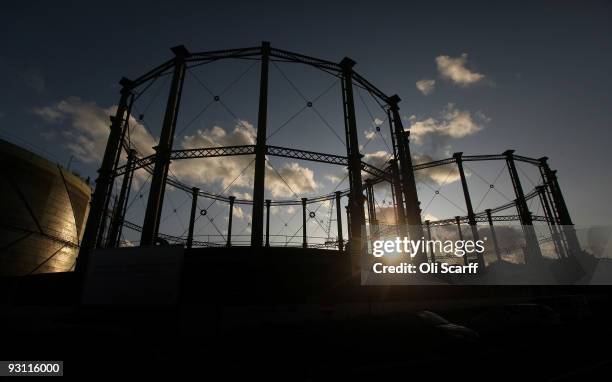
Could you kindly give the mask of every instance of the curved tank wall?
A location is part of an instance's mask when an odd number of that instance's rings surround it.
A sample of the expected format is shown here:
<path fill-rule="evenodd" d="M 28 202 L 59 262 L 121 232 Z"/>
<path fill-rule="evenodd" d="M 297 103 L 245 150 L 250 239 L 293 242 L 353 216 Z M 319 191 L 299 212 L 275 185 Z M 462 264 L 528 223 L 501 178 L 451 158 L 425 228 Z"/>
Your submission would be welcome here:
<path fill-rule="evenodd" d="M 78 251 L 78 247 L 88 212 L 91 189 L 89 185 L 77 176 L 40 156 L 4 140 L 0 140 L 0 275 L 24 275 L 38 273 L 69 271 L 73 269 Z"/>

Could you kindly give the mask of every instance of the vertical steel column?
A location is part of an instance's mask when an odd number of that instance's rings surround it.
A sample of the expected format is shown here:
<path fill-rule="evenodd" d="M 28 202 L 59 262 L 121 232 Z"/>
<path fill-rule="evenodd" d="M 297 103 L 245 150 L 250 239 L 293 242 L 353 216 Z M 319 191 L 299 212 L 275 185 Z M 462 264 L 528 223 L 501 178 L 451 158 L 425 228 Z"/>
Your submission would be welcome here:
<path fill-rule="evenodd" d="M 117 238 L 115 245 L 116 247 L 120 246 L 122 231 L 124 225 L 125 219 L 125 215 L 127 211 L 133 181 L 135 170 L 129 171 L 129 179 L 128 184 L 127 191 L 124 204 L 122 208 L 122 212 L 121 219 L 119 223 Z M 138 159 L 135 155 L 134 160 Z"/>
<path fill-rule="evenodd" d="M 457 225 L 459 238 L 460 241 L 463 241 L 463 235 L 461 227 L 461 218 L 460 216 L 456 216 L 455 219 Z M 467 253 L 463 255 L 464 264 L 467 265 L 468 265 L 469 262 L 467 257 Z"/>
<path fill-rule="evenodd" d="M 270 237 L 269 233 L 270 229 L 270 210 L 271 202 L 270 198 L 265 200 L 266 214 L 266 234 L 265 232 L 266 237 L 265 246 L 268 247 L 270 246 Z"/>
<path fill-rule="evenodd" d="M 468 187 L 468 185 L 464 170 L 462 156 L 463 152 L 458 152 L 453 155 L 454 159 L 455 158 L 458 169 L 460 176 L 463 191 L 465 200 L 466 207 L 468 215 L 468 222 L 471 228 L 472 236 L 475 243 L 479 238 L 478 230 L 474 212 Z M 483 253 L 477 253 L 477 258 L 480 269 L 484 269 L 485 265 Z"/>
<path fill-rule="evenodd" d="M 123 150 L 126 133 L 129 127 L 129 120 L 134 102 L 135 99 L 134 94 L 131 94 L 126 112 L 126 116 L 123 121 L 121 129 L 121 135 L 119 143 L 119 149 L 117 150 L 112 169 L 112 176 L 110 192 L 109 192 L 105 201 L 104 208 L 105 213 L 102 215 L 102 219 L 100 225 L 100 229 L 97 240 L 97 247 L 103 247 L 103 241 L 107 227 L 106 221 L 107 221 L 109 213 L 109 206 L 112 193 L 112 189 L 116 178 L 116 172 Z M 110 240 L 111 238 L 111 231 L 113 222 L 116 218 L 116 208 L 117 204 L 115 203 L 112 213 L 111 221 L 108 226 L 108 233 L 106 236 L 106 241 L 105 246 L 112 245 Z M 114 117 L 111 117 L 111 122 L 112 120 Z"/>
<path fill-rule="evenodd" d="M 132 94 L 129 101 L 128 106 L 126 113 L 126 117 L 124 120 L 120 141 L 120 148 L 117 152 L 114 163 L 113 170 L 115 171 L 118 165 L 121 158 L 122 148 L 126 146 L 124 145 L 125 141 L 125 137 L 128 132 L 129 128 L 129 119 L 132 113 L 132 109 L 135 101 L 135 96 L 136 95 Z"/>
<path fill-rule="evenodd" d="M 370 220 L 370 224 L 374 217 L 373 216 L 371 198 L 371 187 L 372 189 L 371 180 L 369 179 L 365 179 L 364 181 L 365 185 L 366 197 L 366 202 L 368 217 L 369 222 Z"/>
<path fill-rule="evenodd" d="M 392 108 L 390 107 L 388 108 L 387 109 L 387 116 L 389 124 L 390 134 L 392 146 L 393 154 L 393 160 L 397 161 L 399 160 L 398 156 L 396 140 L 395 136 L 396 136 L 394 129 L 393 117 Z M 396 102 L 396 103 L 399 102 L 399 96 L 395 95 L 396 96 L 392 96 L 392 100 Z M 398 98 L 393 98 L 396 97 Z"/>
<path fill-rule="evenodd" d="M 350 253 L 351 233 L 351 227 L 350 208 L 349 209 L 350 202 L 350 198 L 349 196 L 348 205 L 345 207 L 347 219 L 347 238 L 348 242 L 347 245 L 348 249 L 347 249 Z"/>
<path fill-rule="evenodd" d="M 548 188 L 552 197 L 552 203 L 557 214 L 558 222 L 567 242 L 569 253 L 566 255 L 578 255 L 581 251 L 580 244 L 577 238 L 573 224 L 557 179 L 556 171 L 551 170 L 547 162 L 548 158 L 544 157 L 539 159 L 541 164 L 540 166 L 544 183 Z"/>
<path fill-rule="evenodd" d="M 301 198 L 303 213 L 303 225 L 302 229 L 303 235 L 303 241 L 302 246 L 303 248 L 307 248 L 307 229 L 306 225 L 307 221 L 306 216 L 306 210 L 307 210 L 306 206 L 307 198 Z"/>
<path fill-rule="evenodd" d="M 410 170 L 408 183 L 409 183 L 413 202 L 415 207 L 413 212 L 406 206 L 407 221 L 411 230 L 411 236 L 419 238 L 424 238 L 424 235 L 421 218 L 422 211 L 421 207 L 421 202 L 419 201 L 416 187 L 416 183 L 413 170 Z M 409 141 L 410 131 L 404 131 L 404 138 L 405 152 L 409 159 L 410 169 L 412 169 L 412 163 L 409 145 Z M 427 257 L 424 252 L 420 252 L 416 258 L 417 262 L 427 262 Z M 408 221 L 408 215 L 411 214 L 412 218 Z"/>
<path fill-rule="evenodd" d="M 270 42 L 262 42 L 261 53 L 261 71 L 259 101 L 258 119 L 255 154 L 255 166 L 253 192 L 253 199 L 251 233 L 251 247 L 261 247 L 263 239 L 264 209 L 265 185 L 265 156 L 267 152 L 266 140 L 267 134 L 267 111 L 268 89 L 268 77 L 270 46 Z"/>
<path fill-rule="evenodd" d="M 542 179 L 548 198 L 551 204 L 551 209 L 553 213 L 553 217 L 557 225 L 561 225 L 561 221 L 560 216 L 555 205 L 554 200 L 552 186 L 548 183 L 547 171 L 548 167 L 546 162 L 548 157 L 544 157 L 539 159 L 540 160 L 540 164 L 539 168 Z"/>
<path fill-rule="evenodd" d="M 556 219 L 551 210 L 547 195 L 546 186 L 537 186 L 536 189 L 538 192 L 540 201 L 551 233 L 551 237 L 556 251 L 559 258 L 563 258 L 567 256 L 565 256 L 563 244 L 561 243 L 559 230 L 557 230 Z"/>
<path fill-rule="evenodd" d="M 429 241 L 431 241 L 431 229 L 430 220 L 426 220 L 425 223 L 427 232 L 428 240 Z M 436 262 L 435 255 L 435 247 L 432 247 L 431 254 L 430 252 L 431 262 L 434 263 Z M 427 246 L 427 250 L 429 251 L 429 246 Z"/>
<path fill-rule="evenodd" d="M 372 181 L 369 178 L 366 182 L 368 210 L 369 217 L 371 222 L 371 224 L 377 224 L 377 217 L 376 215 L 374 190 Z"/>
<path fill-rule="evenodd" d="M 401 226 L 398 223 L 400 219 L 399 218 L 398 210 L 396 201 L 395 192 L 393 185 L 393 182 L 391 182 L 391 188 L 390 186 L 391 194 L 391 203 L 393 210 L 394 216 L 393 216 L 396 233 L 399 238 L 401 236 L 399 227 Z M 390 225 L 388 221 L 386 225 Z"/>
<path fill-rule="evenodd" d="M 515 193 L 517 205 L 522 227 L 525 236 L 527 247 L 525 263 L 540 261 L 541 257 L 541 254 L 536 234 L 533 225 L 532 217 L 527 204 L 513 156 L 514 150 L 508 150 L 503 153 L 506 157 L 507 165 Z"/>
<path fill-rule="evenodd" d="M 393 191 L 395 207 L 396 217 L 396 224 L 401 227 L 399 231 L 401 235 L 402 233 L 403 235 L 406 222 L 404 206 L 404 201 L 402 195 L 402 186 L 400 180 L 400 175 L 399 170 L 396 159 L 392 159 L 394 160 L 389 161 L 391 167 L 393 183 Z"/>
<path fill-rule="evenodd" d="M 398 164 L 398 155 L 394 129 L 393 118 L 391 108 L 387 108 L 387 118 L 389 122 L 390 135 L 392 144 L 393 158 L 389 162 L 392 174 L 392 180 L 391 191 L 393 200 L 395 220 L 396 230 L 398 237 L 407 236 L 406 227 L 406 223 L 404 206 L 404 202 L 402 194 L 402 185 L 400 180 L 400 176 Z"/>
<path fill-rule="evenodd" d="M 183 45 L 171 48 L 175 55 L 174 62 L 174 71 L 170 89 L 158 146 L 156 148 L 155 164 L 152 176 L 149 194 L 141 238 L 141 245 L 151 245 L 155 244 L 158 232 L 163 205 L 166 182 L 170 164 L 170 158 L 173 142 L 181 96 L 186 70 L 186 65 L 185 60 L 190 54 Z"/>
<path fill-rule="evenodd" d="M 366 185 L 366 189 L 368 216 L 370 231 L 370 236 L 375 239 L 378 237 L 378 224 L 375 207 L 375 200 L 373 186 L 371 179 L 368 179 L 365 181 Z"/>
<path fill-rule="evenodd" d="M 112 170 L 115 158 L 120 147 L 121 132 L 123 123 L 128 105 L 128 99 L 131 95 L 132 82 L 124 78 L 119 82 L 122 86 L 120 101 L 116 112 L 115 117 L 112 121 L 109 135 L 98 177 L 96 180 L 96 186 L 90 204 L 90 209 L 79 252 L 74 271 L 84 274 L 87 268 L 90 252 L 95 248 L 102 218 L 104 212 L 106 199 L 111 191 L 113 177 Z"/>
<path fill-rule="evenodd" d="M 405 218 L 410 236 L 413 240 L 420 240 L 423 236 L 423 230 L 420 212 L 418 197 L 412 164 L 412 161 L 409 146 L 409 132 L 405 131 L 402 123 L 398 105 L 401 99 L 396 95 L 390 97 L 388 101 L 393 119 L 393 124 L 399 162 L 399 168 L 405 205 Z M 427 257 L 424 252 L 420 252 L 415 258 L 416 262 L 421 263 L 427 261 Z"/>
<path fill-rule="evenodd" d="M 357 256 L 361 255 L 363 250 L 362 233 L 362 228 L 365 227 L 365 215 L 363 203 L 362 183 L 361 172 L 361 155 L 359 151 L 359 146 L 353 94 L 353 67 L 356 63 L 346 56 L 339 65 L 342 67 L 342 88 L 345 129 L 347 140 L 346 144 L 347 148 L 349 182 L 350 186 L 349 209 L 349 215 L 351 220 L 349 224 L 350 232 L 349 236 L 350 244 L 349 249 L 352 255 Z"/>
<path fill-rule="evenodd" d="M 490 227 L 492 237 L 494 246 L 494 250 L 498 261 L 502 261 L 500 249 L 499 247 L 495 229 L 493 223 L 491 209 L 486 209 L 485 211 L 487 215 L 488 222 Z"/>
<path fill-rule="evenodd" d="M 195 220 L 195 215 L 196 211 L 199 192 L 199 188 L 193 186 L 192 191 L 192 204 L 191 208 L 189 224 L 188 229 L 188 235 L 186 244 L 187 248 L 192 248 Z"/>
<path fill-rule="evenodd" d="M 111 240 L 110 233 L 110 229 L 111 229 L 114 222 L 117 218 L 118 206 L 118 197 L 116 196 L 112 199 L 114 199 L 113 206 L 110 215 L 109 229 L 104 241 L 103 246 L 107 248 L 111 246 L 110 241 Z M 102 243 L 98 246 L 102 248 Z"/>
<path fill-rule="evenodd" d="M 102 217 L 100 224 L 100 228 L 98 234 L 96 242 L 96 248 L 100 248 L 104 247 L 104 239 L 106 235 L 107 229 L 107 222 L 109 213 L 113 210 L 109 208 L 111 198 L 111 194 L 110 194 L 105 202 Z M 111 193 L 114 187 L 111 187 L 110 192 Z M 111 215 L 111 220 L 113 218 Z"/>
<path fill-rule="evenodd" d="M 337 218 L 337 233 L 338 247 L 339 251 L 343 251 L 344 247 L 343 239 L 342 218 L 341 194 L 341 191 L 336 191 L 335 193 L 337 214 L 336 212 Z"/>
<path fill-rule="evenodd" d="M 559 188 L 556 176 L 555 171 L 551 170 L 547 162 L 548 158 L 543 156 L 540 160 L 540 167 L 544 184 L 549 188 L 553 201 L 556 212 L 557 211 L 559 223 L 561 225 L 573 225 L 571 218 L 564 200 Z"/>
<path fill-rule="evenodd" d="M 403 139 L 401 143 L 404 147 L 404 151 L 406 166 L 406 170 L 404 171 L 400 169 L 400 172 L 403 179 L 403 184 L 405 187 L 404 193 L 408 194 L 405 198 L 406 217 L 408 224 L 419 228 L 419 231 L 422 237 L 421 214 L 420 203 L 416 188 L 416 182 L 412 168 L 411 154 L 409 148 L 409 143 L 410 131 L 403 131 L 402 135 Z M 396 118 L 400 118 L 399 113 Z M 401 125 L 401 118 L 399 122 Z"/>
<path fill-rule="evenodd" d="M 235 196 L 230 196 L 229 199 L 229 216 L 228 225 L 227 242 L 226 247 L 231 247 L 232 226 L 233 216 L 233 208 L 235 200 Z"/>
<path fill-rule="evenodd" d="M 118 245 L 120 233 L 120 228 L 123 223 L 125 212 L 125 208 L 128 192 L 131 187 L 132 173 L 133 172 L 132 167 L 136 151 L 133 149 L 129 149 L 126 166 L 126 170 L 123 176 L 122 184 L 116 209 L 114 213 L 114 218 L 111 223 L 111 227 L 109 231 L 108 246 L 113 247 Z"/>

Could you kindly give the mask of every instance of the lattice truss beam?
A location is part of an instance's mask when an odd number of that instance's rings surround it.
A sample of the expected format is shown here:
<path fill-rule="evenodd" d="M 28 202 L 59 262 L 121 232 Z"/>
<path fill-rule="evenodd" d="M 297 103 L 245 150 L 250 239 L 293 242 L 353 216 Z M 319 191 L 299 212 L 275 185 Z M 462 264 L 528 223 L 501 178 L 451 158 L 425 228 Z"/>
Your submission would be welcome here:
<path fill-rule="evenodd" d="M 255 145 L 244 145 L 242 146 L 233 146 L 179 150 L 173 150 L 170 157 L 173 160 L 208 158 L 230 156 L 251 155 L 255 155 Z M 267 147 L 267 155 L 304 160 L 329 164 L 347 166 L 349 161 L 346 156 L 309 151 L 269 145 Z M 386 170 L 381 169 L 362 161 L 362 170 L 382 180 L 391 181 L 391 174 Z M 152 165 L 155 160 L 155 154 L 136 160 L 130 170 L 135 170 Z M 119 176 L 125 174 L 127 170 L 127 165 L 123 165 L 117 169 L 115 176 Z"/>

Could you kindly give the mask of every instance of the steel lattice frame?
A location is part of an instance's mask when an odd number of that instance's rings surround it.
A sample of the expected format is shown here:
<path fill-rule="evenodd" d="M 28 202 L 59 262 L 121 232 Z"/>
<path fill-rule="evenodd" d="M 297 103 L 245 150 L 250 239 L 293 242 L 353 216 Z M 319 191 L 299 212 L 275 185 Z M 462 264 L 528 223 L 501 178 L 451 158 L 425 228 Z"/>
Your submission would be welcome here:
<path fill-rule="evenodd" d="M 349 168 L 350 189 L 302 200 L 272 200 L 267 205 L 302 205 L 335 200 L 339 203 L 339 197 L 348 197 L 351 210 L 349 240 L 355 240 L 351 249 L 361 245 L 358 225 L 365 224 L 363 212 L 363 190 L 367 187 L 361 180 L 361 172 L 368 173 L 370 183 L 389 182 L 396 191 L 394 206 L 400 217 L 399 222 L 414 226 L 422 226 L 414 172 L 440 166 L 455 164 L 459 165 L 468 212 L 467 216 L 458 217 L 460 222 L 466 222 L 474 227 L 477 222 L 508 221 L 517 220 L 526 226 L 535 220 L 557 225 L 572 225 L 554 172 L 549 168 L 545 157 L 537 159 L 516 155 L 511 150 L 501 154 L 463 156 L 460 152 L 449 158 L 424 163 L 412 164 L 409 145 L 409 132 L 404 129 L 398 111 L 399 97 L 387 95 L 353 69 L 355 62 L 347 57 L 338 63 L 275 48 L 264 42 L 261 46 L 237 49 L 192 53 L 182 46 L 172 48 L 175 57 L 161 64 L 135 80 L 122 79 L 121 98 L 116 115 L 112 120 L 111 131 L 93 197 L 91 210 L 81 248 L 80 262 L 86 265 L 87 254 L 100 243 L 108 208 L 112 185 L 117 177 L 129 178 L 138 169 L 144 169 L 151 174 L 156 188 L 149 200 L 143 227 L 126 221 L 120 212 L 120 225 L 143 232 L 143 238 L 146 234 L 180 244 L 187 239 L 157 232 L 159 222 L 151 224 L 150 219 L 159 218 L 166 183 L 198 197 L 231 203 L 254 205 L 254 219 L 257 211 L 263 213 L 263 182 L 257 178 L 265 156 L 275 156 L 344 166 Z M 204 64 L 224 59 L 252 59 L 261 61 L 260 104 L 258 127 L 258 139 L 255 145 L 198 148 L 185 150 L 173 150 L 172 143 L 184 77 L 188 69 Z M 267 145 L 265 134 L 267 106 L 267 74 L 269 61 L 303 64 L 316 68 L 341 79 L 346 135 L 347 156 Z M 256 201 L 235 198 L 195 189 L 167 175 L 170 160 L 235 156 L 255 155 L 256 160 L 254 197 Z M 157 78 L 167 75 L 173 77 L 159 145 L 153 155 L 137 159 L 125 137 L 134 98 L 140 97 Z M 388 167 L 381 169 L 362 161 L 358 146 L 353 98 L 353 86 L 366 90 L 386 112 L 389 117 L 393 149 L 393 159 Z M 462 166 L 463 161 L 507 161 L 517 198 L 513 201 L 490 210 L 473 212 Z M 514 164 L 515 160 L 539 167 L 543 180 L 540 187 L 524 195 Z M 526 207 L 527 200 L 544 195 L 548 197 L 553 208 L 546 216 L 532 216 Z M 121 150 L 134 156 L 126 165 L 118 166 Z M 495 213 L 514 207 L 518 209 L 519 215 L 491 216 Z M 454 224 L 456 218 L 427 223 L 431 225 Z M 189 245 L 207 246 L 211 243 L 195 242 L 192 237 Z M 158 212 L 151 212 L 149 206 L 154 206 Z M 423 230 L 410 233 L 420 236 Z M 399 171 L 394 174 L 394 162 Z M 258 233 L 264 231 L 261 223 Z M 261 128 L 264 140 L 259 136 Z M 143 244 L 152 243 L 143 239 Z M 262 243 L 251 242 L 256 246 Z"/>

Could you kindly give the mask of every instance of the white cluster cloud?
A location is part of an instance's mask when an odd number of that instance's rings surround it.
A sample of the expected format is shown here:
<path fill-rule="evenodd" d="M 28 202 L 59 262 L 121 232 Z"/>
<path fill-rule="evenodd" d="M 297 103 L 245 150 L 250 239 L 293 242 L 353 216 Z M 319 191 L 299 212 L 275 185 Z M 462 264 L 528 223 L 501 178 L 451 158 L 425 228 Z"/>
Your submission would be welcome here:
<path fill-rule="evenodd" d="M 243 208 L 240 206 L 238 206 L 234 205 L 232 210 L 233 216 L 234 217 L 238 219 L 242 219 L 249 218 L 249 221 L 251 216 L 251 215 L 244 212 Z"/>
<path fill-rule="evenodd" d="M 484 123 L 491 121 L 483 113 L 478 112 L 473 115 L 468 111 L 458 109 L 450 102 L 441 113 L 439 118 L 429 118 L 418 120 L 415 116 L 409 117 L 410 141 L 416 145 L 418 150 L 412 150 L 413 163 L 417 164 L 432 161 L 436 158 L 447 157 L 451 155 L 450 147 L 450 140 L 462 138 L 475 134 L 484 128 Z M 455 167 L 440 166 L 420 170 L 415 172 L 416 181 L 439 184 L 452 183 L 459 180 L 459 174 Z M 386 168 L 391 155 L 386 151 L 383 150 L 364 154 L 363 161 L 381 169 Z M 369 174 L 362 174 L 365 179 Z"/>
<path fill-rule="evenodd" d="M 409 118 L 410 141 L 417 146 L 420 154 L 413 151 L 414 163 L 431 161 L 433 157 L 437 158 L 451 156 L 451 140 L 463 138 L 475 134 L 484 128 L 484 124 L 491 120 L 479 111 L 473 114 L 468 111 L 457 109 L 453 103 L 448 103 L 437 118 L 430 117 L 423 119 L 418 119 L 415 115 Z M 486 77 L 482 74 L 472 71 L 466 67 L 468 55 L 464 53 L 459 57 L 453 57 L 441 55 L 435 59 L 439 76 L 456 84 L 465 87 L 481 81 Z M 439 184 L 445 182 L 453 182 L 459 179 L 459 175 L 456 171 L 449 174 L 449 170 L 443 167 L 435 167 L 416 172 L 415 176 L 421 181 L 430 180 Z M 416 87 L 426 96 L 435 90 L 436 80 L 430 79 L 423 79 L 416 82 Z"/>
<path fill-rule="evenodd" d="M 252 199 L 252 194 L 248 192 L 232 192 L 231 195 L 235 196 L 237 199 L 250 200 Z"/>
<path fill-rule="evenodd" d="M 220 183 L 223 189 L 230 186 L 248 188 L 252 187 L 253 181 L 253 155 L 241 156 L 209 158 L 197 160 L 176 161 L 172 163 L 173 172 L 178 176 L 187 179 L 191 182 L 203 184 Z M 266 187 L 273 197 L 294 197 L 293 192 L 300 195 L 314 192 L 318 188 L 313 171 L 294 162 L 289 162 L 275 170 L 270 164 L 266 162 Z M 240 119 L 229 134 L 223 127 L 215 126 L 209 129 L 197 130 L 194 134 L 183 137 L 181 142 L 183 148 L 188 149 L 203 147 L 210 147 L 248 145 L 256 144 L 256 131 L 252 124 Z"/>
<path fill-rule="evenodd" d="M 65 146 L 76 158 L 85 163 L 98 163 L 103 155 L 108 137 L 110 121 L 108 116 L 115 115 L 117 106 L 103 108 L 92 102 L 86 102 L 77 97 L 70 97 L 53 105 L 33 109 L 33 113 L 50 123 L 62 124 L 61 136 Z M 231 185 L 237 188 L 251 189 L 253 182 L 253 167 L 247 168 L 253 161 L 253 155 L 211 158 L 192 160 L 178 160 L 171 163 L 172 173 L 180 179 L 195 185 L 202 184 L 219 183 L 223 189 Z M 289 162 L 275 170 L 266 162 L 266 187 L 273 197 L 294 197 L 293 192 L 302 195 L 314 192 L 319 186 L 315 180 L 313 171 L 294 162 Z M 231 133 L 219 126 L 197 131 L 192 135 L 177 137 L 178 145 L 186 149 L 204 147 L 213 147 L 239 145 L 251 145 L 255 143 L 256 131 L 252 124 L 246 121 L 238 120 Z M 140 154 L 146 156 L 154 153 L 155 141 L 142 124 L 130 116 L 131 138 Z M 243 197 L 248 195 L 242 192 Z"/>
<path fill-rule="evenodd" d="M 425 136 L 432 136 L 456 138 L 462 138 L 474 134 L 483 129 L 483 125 L 473 118 L 471 112 L 458 109 L 450 102 L 441 113 L 441 118 L 437 119 L 430 117 L 423 120 L 417 120 L 416 116 L 409 117 L 410 124 L 411 140 L 421 144 Z M 485 115 L 479 112 L 477 118 L 486 122 L 488 120 Z"/>
<path fill-rule="evenodd" d="M 434 91 L 436 83 L 436 80 L 430 79 L 423 79 L 416 82 L 416 86 L 419 91 L 425 95 L 429 95 L 430 94 Z"/>
<path fill-rule="evenodd" d="M 368 153 L 363 153 L 363 161 L 371 165 L 380 169 L 383 169 L 387 167 L 389 160 L 393 157 L 387 151 L 381 150 L 376 152 Z"/>
<path fill-rule="evenodd" d="M 176 160 L 171 163 L 172 172 L 189 183 L 198 184 L 206 184 L 219 183 L 221 189 L 227 188 L 231 184 L 235 187 L 247 187 L 252 184 L 253 164 L 253 156 L 222 157 L 184 160 Z M 205 147 L 211 147 L 245 145 L 251 145 L 255 143 L 256 131 L 253 126 L 245 121 L 237 121 L 236 125 L 232 131 L 228 133 L 225 129 L 215 126 L 209 129 L 196 130 L 192 135 L 177 137 L 183 149 L 191 149 Z"/>
<path fill-rule="evenodd" d="M 338 174 L 326 174 L 324 177 L 328 182 L 334 185 L 336 185 L 340 183 L 343 179 L 347 179 L 345 175 L 341 176 Z"/>
<path fill-rule="evenodd" d="M 110 121 L 109 117 L 115 114 L 117 107 L 102 108 L 92 102 L 86 102 L 77 97 L 70 97 L 53 105 L 33 109 L 33 113 L 39 116 L 49 123 L 68 122 L 69 126 L 61 132 L 66 148 L 79 160 L 85 163 L 92 163 L 100 160 L 104 153 L 109 132 Z M 131 137 L 141 155 L 148 155 L 153 153 L 154 140 L 142 125 L 130 115 Z"/>
<path fill-rule="evenodd" d="M 278 171 L 282 179 L 268 166 L 266 169 L 266 187 L 271 193 L 273 197 L 286 197 L 295 198 L 294 192 L 301 196 L 302 195 L 312 193 L 319 187 L 314 178 L 314 172 L 309 168 L 300 166 L 297 162 L 292 162 L 282 166 Z M 291 189 L 290 191 L 284 181 L 286 181 Z"/>
<path fill-rule="evenodd" d="M 478 82 L 484 79 L 486 75 L 469 70 L 466 66 L 468 54 L 464 53 L 459 57 L 454 58 L 449 56 L 443 55 L 436 57 L 435 61 L 436 61 L 438 71 L 441 77 L 449 80 L 461 86 L 468 86 Z"/>
<path fill-rule="evenodd" d="M 376 132 L 371 130 L 368 130 L 364 131 L 365 138 L 368 140 L 374 139 L 376 135 Z"/>

